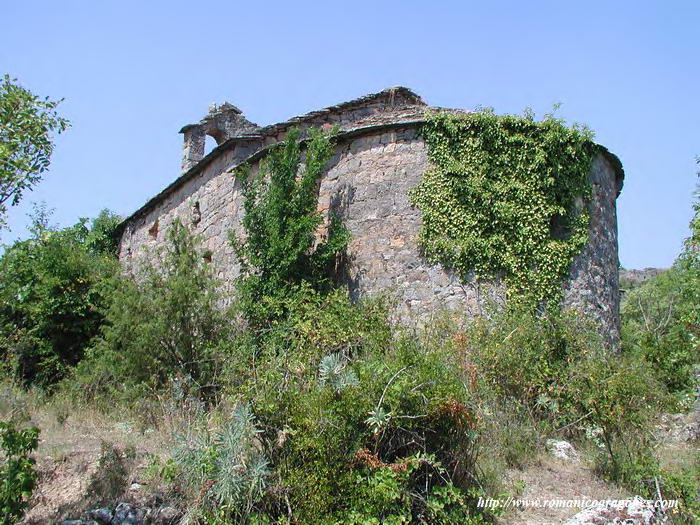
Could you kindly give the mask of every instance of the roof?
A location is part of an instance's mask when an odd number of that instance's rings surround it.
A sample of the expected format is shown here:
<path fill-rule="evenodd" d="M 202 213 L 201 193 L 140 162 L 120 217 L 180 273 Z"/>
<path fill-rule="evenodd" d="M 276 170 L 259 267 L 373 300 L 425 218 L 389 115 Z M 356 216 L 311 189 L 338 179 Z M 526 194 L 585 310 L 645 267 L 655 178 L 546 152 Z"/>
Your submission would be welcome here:
<path fill-rule="evenodd" d="M 128 223 L 147 213 L 166 197 L 198 174 L 224 152 L 243 142 L 259 142 L 260 147 L 240 163 L 254 160 L 265 154 L 270 146 L 265 146 L 266 139 L 277 136 L 291 126 L 307 124 L 312 125 L 320 125 L 322 120 L 331 116 L 343 115 L 356 109 L 369 107 L 377 103 L 385 103 L 390 107 L 409 107 L 409 111 L 387 112 L 383 119 L 381 112 L 372 118 L 360 119 L 357 126 L 342 129 L 336 134 L 336 138 L 345 138 L 380 129 L 422 125 L 426 121 L 421 117 L 428 107 L 422 98 L 406 87 L 397 86 L 298 116 L 293 117 L 283 122 L 261 127 L 255 132 L 232 137 L 219 145 L 188 170 L 184 172 L 170 184 L 133 213 L 122 221 L 116 230 L 115 235 L 120 235 Z M 625 172 L 618 157 L 610 152 L 605 147 L 598 145 L 600 151 L 611 164 L 617 175 L 618 196 L 621 190 Z M 461 111 L 444 108 L 431 108 L 436 110 Z M 182 132 L 194 124 L 183 126 Z M 232 108 L 240 112 L 234 105 L 226 104 Z"/>
<path fill-rule="evenodd" d="M 393 106 L 397 102 L 403 102 L 403 105 L 428 106 L 420 97 L 407 87 L 397 86 L 385 89 L 379 92 L 370 94 L 351 100 L 298 116 L 293 117 L 283 122 L 266 126 L 260 129 L 260 134 L 264 136 L 275 135 L 281 131 L 291 126 L 305 123 L 330 114 L 337 114 L 352 110 L 356 108 L 370 106 L 372 103 L 384 101 Z"/>

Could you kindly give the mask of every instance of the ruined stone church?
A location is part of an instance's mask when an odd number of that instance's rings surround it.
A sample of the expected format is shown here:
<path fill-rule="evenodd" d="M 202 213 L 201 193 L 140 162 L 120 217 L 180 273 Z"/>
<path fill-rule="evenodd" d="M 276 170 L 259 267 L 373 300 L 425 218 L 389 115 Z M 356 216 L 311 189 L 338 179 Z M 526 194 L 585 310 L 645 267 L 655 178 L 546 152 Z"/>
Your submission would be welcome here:
<path fill-rule="evenodd" d="M 232 174 L 243 162 L 255 169 L 273 144 L 283 140 L 291 127 L 338 127 L 334 154 L 319 184 L 318 209 L 327 216 L 332 210 L 341 218 L 351 235 L 345 272 L 350 295 L 356 298 L 385 291 L 394 297 L 398 318 L 424 320 L 442 309 L 457 310 L 469 317 L 479 315 L 487 299 L 503 292 L 497 283 L 485 286 L 461 282 L 455 275 L 438 265 L 428 264 L 421 255 L 417 240 L 421 222 L 420 212 L 409 203 L 409 191 L 418 184 L 428 165 L 427 147 L 419 132 L 430 107 L 417 95 L 405 87 L 396 87 L 296 117 L 281 123 L 261 127 L 247 120 L 238 108 L 228 103 L 213 108 L 200 122 L 182 127 L 184 142 L 181 175 L 123 222 L 120 228 L 119 258 L 128 266 L 136 264 L 150 249 L 163 244 L 168 226 L 176 217 L 202 237 L 207 258 L 224 285 L 229 288 L 240 270 L 228 238 L 231 230 L 239 232 L 243 210 L 240 181 Z M 619 336 L 618 254 L 616 200 L 621 190 L 624 176 L 620 160 L 600 145 L 589 170 L 592 190 L 588 244 L 573 262 L 565 288 L 564 305 L 578 309 L 596 323 L 609 341 L 614 342 Z M 205 137 L 211 136 L 218 145 L 205 156 Z"/>

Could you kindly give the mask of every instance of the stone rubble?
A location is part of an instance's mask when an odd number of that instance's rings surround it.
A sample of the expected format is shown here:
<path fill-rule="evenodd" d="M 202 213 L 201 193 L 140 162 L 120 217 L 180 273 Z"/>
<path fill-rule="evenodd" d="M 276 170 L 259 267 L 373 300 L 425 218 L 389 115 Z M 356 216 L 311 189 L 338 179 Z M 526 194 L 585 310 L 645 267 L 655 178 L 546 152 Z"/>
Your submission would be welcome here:
<path fill-rule="evenodd" d="M 668 522 L 664 513 L 658 511 L 655 507 L 653 503 L 636 495 L 627 505 L 621 508 L 614 504 L 610 504 L 601 506 L 592 506 L 581 511 L 565 522 L 563 525 L 660 525 Z"/>
<path fill-rule="evenodd" d="M 173 507 L 162 507 L 158 508 L 140 507 L 124 502 L 119 502 L 114 509 L 106 508 L 95 509 L 87 512 L 79 519 L 72 519 L 59 521 L 56 525 L 175 525 L 179 523 L 183 513 Z"/>
<path fill-rule="evenodd" d="M 578 452 L 575 449 L 568 441 L 562 440 L 548 439 L 546 442 L 546 447 L 550 454 L 558 458 L 569 461 L 578 461 L 580 460 Z"/>

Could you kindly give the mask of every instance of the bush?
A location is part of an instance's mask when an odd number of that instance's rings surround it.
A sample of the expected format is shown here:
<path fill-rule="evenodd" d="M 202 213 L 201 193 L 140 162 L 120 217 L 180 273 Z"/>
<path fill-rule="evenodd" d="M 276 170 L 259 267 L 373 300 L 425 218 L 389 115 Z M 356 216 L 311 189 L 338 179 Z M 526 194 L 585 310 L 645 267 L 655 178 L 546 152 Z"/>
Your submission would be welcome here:
<path fill-rule="evenodd" d="M 584 358 L 572 367 L 567 379 L 565 394 L 565 401 L 569 418 L 581 421 L 578 428 L 592 437 L 602 454 L 598 460 L 600 471 L 609 479 L 632 483 L 625 471 L 639 462 L 648 462 L 652 456 L 654 441 L 652 431 L 654 418 L 667 403 L 667 392 L 658 382 L 648 364 L 633 357 L 608 355 Z"/>
<path fill-rule="evenodd" d="M 627 294 L 622 306 L 622 343 L 625 352 L 637 354 L 652 365 L 658 378 L 672 391 L 679 392 L 691 389 L 694 382 L 694 368 L 698 363 L 698 351 L 696 331 L 687 320 L 697 308 L 697 293 L 695 279 L 691 274 L 692 266 L 687 260 L 676 264 L 669 270 L 649 280 Z"/>
<path fill-rule="evenodd" d="M 97 469 L 90 477 L 90 481 L 86 489 L 90 503 L 94 505 L 109 505 L 117 498 L 123 495 L 125 488 L 129 482 L 129 475 L 136 458 L 136 451 L 131 447 L 121 450 L 113 444 L 103 440 L 101 444 L 101 449 Z"/>
<path fill-rule="evenodd" d="M 570 367 L 584 356 L 591 355 L 599 356 L 605 353 L 600 339 L 596 332 L 572 312 L 549 314 L 539 316 L 528 310 L 518 309 L 508 309 L 476 321 L 456 340 L 465 353 L 465 358 L 473 368 L 481 389 L 497 398 L 522 404 L 527 411 L 543 419 L 548 418 L 555 426 L 563 415 L 561 404 Z"/>
<path fill-rule="evenodd" d="M 252 514 L 266 487 L 269 474 L 268 463 L 261 451 L 255 419 L 248 407 L 239 404 L 226 421 L 219 423 L 217 428 L 211 429 L 206 423 L 188 430 L 188 434 L 177 436 L 178 445 L 174 455 L 174 465 L 182 474 L 182 482 L 191 505 L 191 516 L 220 523 L 245 522 Z"/>
<path fill-rule="evenodd" d="M 374 455 L 365 450 L 360 450 L 356 457 L 363 467 L 356 477 L 357 493 L 351 507 L 339 523 L 351 525 L 396 524 L 407 523 L 425 523 L 451 525 L 457 523 L 468 525 L 486 523 L 481 516 L 471 516 L 466 494 L 449 482 L 439 482 L 447 473 L 433 457 L 417 455 L 408 457 L 390 465 L 384 464 Z"/>
<path fill-rule="evenodd" d="M 477 321 L 459 339 L 480 386 L 480 396 L 487 397 L 490 408 L 497 414 L 503 410 L 503 403 L 508 403 L 522 421 L 514 430 L 503 424 L 497 425 L 490 443 L 499 447 L 507 465 L 517 465 L 520 458 L 527 456 L 527 447 L 540 441 L 536 436 L 554 432 L 580 439 L 592 439 L 604 454 L 599 461 L 603 474 L 612 479 L 625 480 L 624 470 L 631 464 L 651 457 L 653 441 L 650 431 L 653 417 L 669 402 L 665 387 L 657 381 L 650 365 L 637 357 L 610 353 L 602 345 L 596 332 L 571 313 L 540 316 L 520 311 L 504 311 L 488 319 Z M 511 416 L 510 421 L 519 419 Z"/>
<path fill-rule="evenodd" d="M 32 493 L 35 487 L 38 475 L 34 466 L 36 461 L 29 456 L 37 447 L 38 443 L 39 429 L 34 427 L 18 430 L 13 422 L 1 422 L 0 427 L 0 445 L 4 453 L 4 460 L 0 469 L 0 514 L 3 525 L 10 525 L 17 522 L 22 517 Z"/>
<path fill-rule="evenodd" d="M 105 210 L 88 226 L 87 219 L 82 219 L 72 227 L 59 229 L 48 226 L 46 213 L 40 212 L 34 219 L 31 239 L 16 242 L 6 250 L 0 259 L 0 349 L 5 370 L 26 384 L 49 388 L 65 376 L 82 358 L 90 340 L 98 334 L 103 318 L 101 309 L 105 301 L 103 282 L 112 275 L 116 267 L 113 242 L 109 236 L 120 219 Z"/>
<path fill-rule="evenodd" d="M 165 387 L 174 376 L 193 387 L 202 398 L 212 399 L 218 388 L 217 378 L 233 328 L 228 314 L 221 306 L 221 299 L 214 276 L 198 250 L 198 241 L 177 220 L 168 230 L 166 247 L 153 254 L 152 260 L 142 265 L 140 273 L 133 277 L 119 275 L 110 283 L 109 300 L 105 315 L 106 322 L 99 337 L 88 352 L 88 358 L 81 363 L 74 376 L 67 383 L 68 388 L 74 388 L 77 395 L 90 398 L 110 396 L 127 400 L 138 400 L 147 390 L 156 391 Z"/>
<path fill-rule="evenodd" d="M 406 519 L 420 520 L 434 510 L 436 515 L 450 515 L 453 500 L 468 505 L 458 512 L 477 514 L 470 490 L 477 486 L 475 460 L 479 446 L 479 418 L 451 344 L 431 346 L 413 334 L 392 331 L 381 299 L 352 305 L 342 290 L 327 294 L 307 290 L 302 296 L 307 299 L 289 306 L 287 321 L 268 333 L 263 348 L 256 352 L 241 344 L 236 358 L 238 382 L 228 385 L 228 395 L 249 401 L 259 423 L 261 441 L 273 473 L 260 509 L 274 520 L 292 515 L 296 523 L 345 523 L 360 516 L 369 517 L 372 511 L 362 502 L 385 474 L 403 495 L 411 494 L 415 501 L 399 512 L 407 512 Z M 358 459 L 364 451 L 387 469 L 377 471 Z M 383 512 L 387 517 L 397 512 L 405 498 L 399 494 L 397 502 L 388 502 Z M 411 472 L 391 479 L 399 464 Z"/>

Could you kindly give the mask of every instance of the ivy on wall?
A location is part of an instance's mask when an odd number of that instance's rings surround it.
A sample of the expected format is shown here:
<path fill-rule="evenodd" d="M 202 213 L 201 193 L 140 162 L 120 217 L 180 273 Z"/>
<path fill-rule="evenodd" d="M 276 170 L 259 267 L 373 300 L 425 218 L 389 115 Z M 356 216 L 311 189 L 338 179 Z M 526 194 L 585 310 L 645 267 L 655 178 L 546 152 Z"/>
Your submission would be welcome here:
<path fill-rule="evenodd" d="M 509 304 L 523 303 L 536 307 L 557 308 L 562 296 L 562 281 L 568 274 L 573 259 L 587 243 L 589 215 L 586 204 L 590 196 L 589 170 L 594 148 L 591 131 L 581 126 L 567 127 L 561 120 L 549 115 L 537 122 L 530 111 L 523 116 L 498 116 L 489 110 L 470 113 L 429 113 L 422 131 L 427 144 L 430 164 L 420 183 L 411 193 L 411 201 L 421 211 L 423 224 L 419 239 L 424 254 L 428 260 L 454 270 L 464 283 L 474 275 L 478 278 L 502 278 L 506 285 Z"/>

